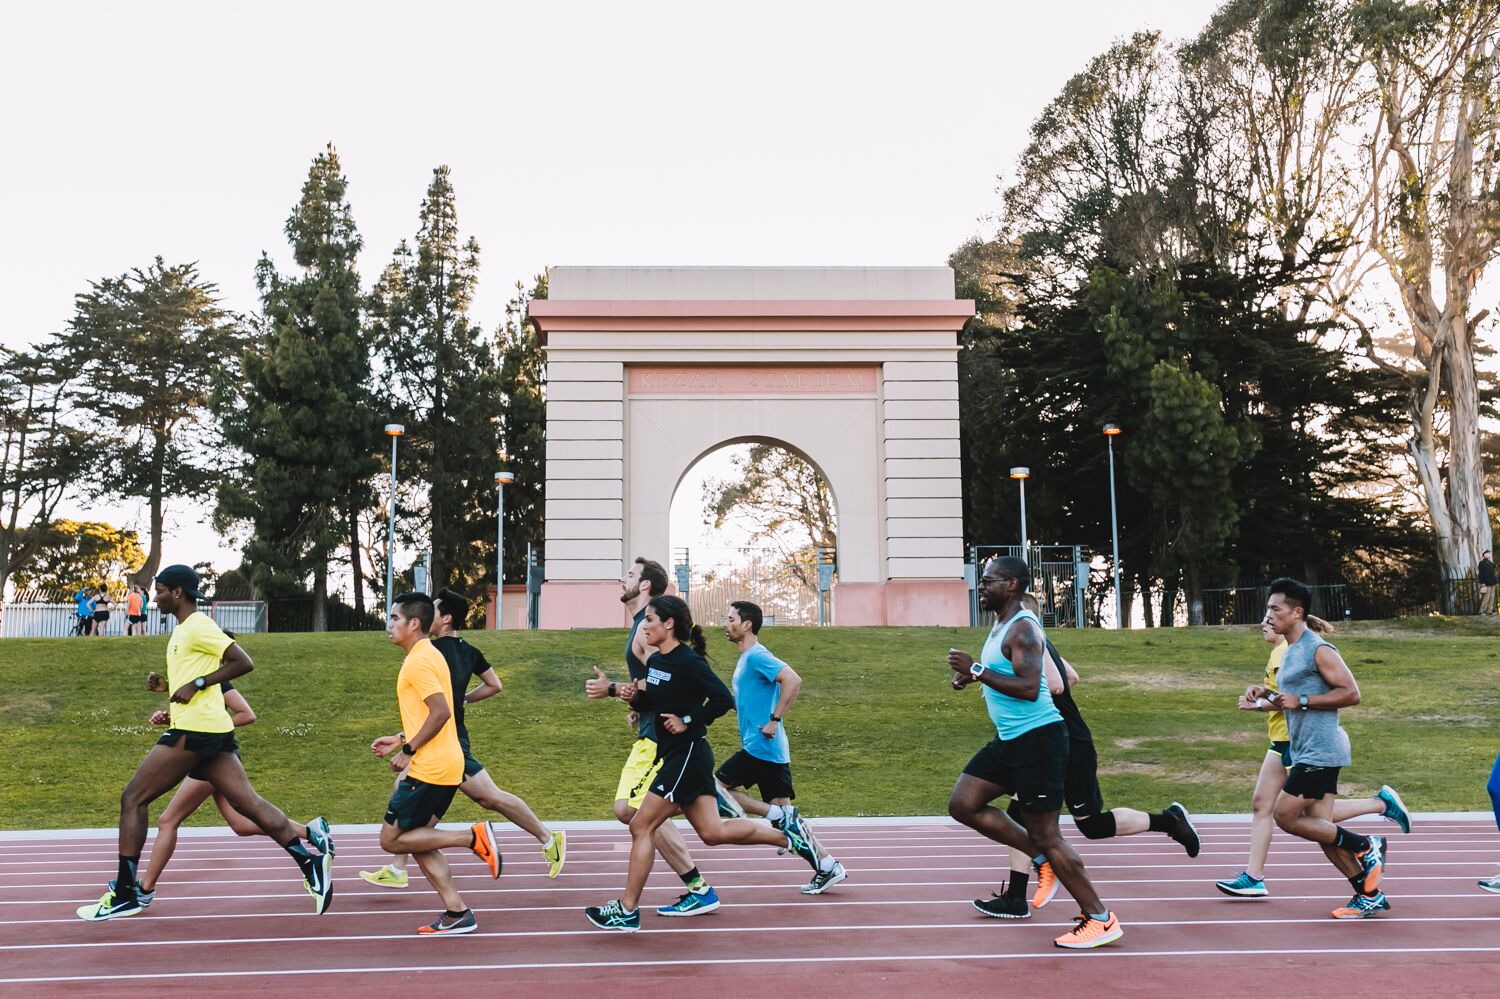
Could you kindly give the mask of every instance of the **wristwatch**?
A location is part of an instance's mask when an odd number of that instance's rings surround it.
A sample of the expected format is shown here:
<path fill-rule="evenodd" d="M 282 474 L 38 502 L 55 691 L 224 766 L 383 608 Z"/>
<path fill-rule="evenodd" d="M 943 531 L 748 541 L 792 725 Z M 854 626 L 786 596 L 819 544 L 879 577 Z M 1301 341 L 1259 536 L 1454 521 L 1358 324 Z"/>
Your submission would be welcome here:
<path fill-rule="evenodd" d="M 685 726 L 692 724 L 692 715 L 682 715 L 682 721 Z"/>
<path fill-rule="evenodd" d="M 1308 695 L 1299 695 L 1299 704 L 1300 710 L 1305 711 L 1309 709 L 1309 700 Z"/>
<path fill-rule="evenodd" d="M 408 743 L 403 742 L 400 751 L 406 755 L 414 757 L 415 751 L 412 746 Z"/>
<path fill-rule="evenodd" d="M 971 665 L 969 672 L 972 678 L 979 679 L 987 668 L 983 663 L 976 662 Z"/>
<path fill-rule="evenodd" d="M 206 678 L 202 676 L 199 676 L 192 681 L 195 688 L 200 691 L 206 688 Z"/>

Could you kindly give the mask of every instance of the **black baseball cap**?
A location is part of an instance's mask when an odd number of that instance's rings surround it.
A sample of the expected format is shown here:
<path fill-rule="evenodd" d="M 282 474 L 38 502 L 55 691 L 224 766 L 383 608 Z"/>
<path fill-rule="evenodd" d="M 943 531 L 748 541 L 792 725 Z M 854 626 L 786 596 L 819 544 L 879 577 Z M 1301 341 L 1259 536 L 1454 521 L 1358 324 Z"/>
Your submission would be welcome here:
<path fill-rule="evenodd" d="M 167 589 L 181 588 L 186 595 L 196 600 L 204 600 L 204 594 L 198 590 L 201 582 L 199 574 L 191 567 L 181 564 L 175 564 L 165 568 L 155 576 L 155 581 Z"/>

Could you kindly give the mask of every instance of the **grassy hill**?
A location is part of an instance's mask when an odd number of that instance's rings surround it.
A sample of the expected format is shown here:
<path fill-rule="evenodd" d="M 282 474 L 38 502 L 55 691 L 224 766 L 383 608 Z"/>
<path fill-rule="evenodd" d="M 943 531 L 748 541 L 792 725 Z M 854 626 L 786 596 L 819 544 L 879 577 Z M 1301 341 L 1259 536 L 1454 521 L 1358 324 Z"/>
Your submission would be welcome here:
<path fill-rule="evenodd" d="M 799 802 L 813 815 L 942 814 L 952 782 L 970 755 L 992 735 L 977 691 L 952 692 L 944 654 L 951 645 L 977 652 L 984 634 L 964 628 L 842 629 L 770 628 L 761 637 L 805 677 L 804 693 L 789 718 Z M 1196 811 L 1244 811 L 1265 746 L 1264 717 L 1235 711 L 1236 694 L 1262 673 L 1268 649 L 1255 628 L 1207 628 L 1125 632 L 1058 630 L 1051 636 L 1084 677 L 1076 696 L 1097 738 L 1106 802 L 1155 809 L 1177 798 Z M 120 789 L 157 735 L 145 720 L 164 700 L 143 690 L 144 672 L 162 668 L 165 640 L 158 638 L 0 640 L 0 804 L 0 829 L 115 825 Z M 1500 743 L 1500 630 L 1475 621 L 1431 620 L 1354 625 L 1335 638 L 1360 682 L 1364 701 L 1344 716 L 1356 760 L 1345 772 L 1345 793 L 1368 793 L 1385 781 L 1397 786 L 1415 810 L 1489 808 L 1483 785 Z M 398 729 L 393 687 L 401 653 L 381 634 L 244 636 L 257 667 L 240 685 L 261 720 L 239 734 L 248 771 L 262 793 L 298 818 L 321 813 L 336 822 L 379 822 L 390 787 L 390 772 L 367 752 L 370 739 Z M 504 787 L 523 796 L 544 819 L 606 818 L 630 738 L 618 703 L 586 701 L 581 686 L 595 664 L 621 677 L 624 631 L 468 633 L 498 670 L 506 689 L 467 712 L 476 752 Z M 738 748 L 733 715 L 715 724 L 712 740 L 720 760 Z M 734 649 L 716 634 L 708 651 L 722 677 L 733 671 Z M 478 817 L 477 808 L 461 798 L 449 818 Z M 197 822 L 218 821 L 212 810 L 201 810 Z"/>

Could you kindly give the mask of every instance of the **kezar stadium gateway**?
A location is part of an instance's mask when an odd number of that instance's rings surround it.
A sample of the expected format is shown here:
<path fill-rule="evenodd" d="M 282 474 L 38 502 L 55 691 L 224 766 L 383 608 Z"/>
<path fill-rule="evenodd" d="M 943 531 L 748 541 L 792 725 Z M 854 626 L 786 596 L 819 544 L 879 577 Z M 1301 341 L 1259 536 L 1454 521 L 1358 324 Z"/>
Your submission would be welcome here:
<path fill-rule="evenodd" d="M 827 479 L 838 511 L 837 578 L 831 594 L 832 622 L 839 625 L 969 625 L 970 601 L 963 554 L 956 335 L 974 311 L 972 301 L 956 300 L 950 268 L 636 268 L 556 267 L 549 272 L 549 298 L 530 305 L 548 358 L 545 580 L 539 603 L 541 628 L 618 627 L 625 621 L 618 580 L 636 554 L 667 561 L 670 506 L 682 477 L 701 458 L 727 444 L 762 441 L 784 447 L 808 460 Z"/>

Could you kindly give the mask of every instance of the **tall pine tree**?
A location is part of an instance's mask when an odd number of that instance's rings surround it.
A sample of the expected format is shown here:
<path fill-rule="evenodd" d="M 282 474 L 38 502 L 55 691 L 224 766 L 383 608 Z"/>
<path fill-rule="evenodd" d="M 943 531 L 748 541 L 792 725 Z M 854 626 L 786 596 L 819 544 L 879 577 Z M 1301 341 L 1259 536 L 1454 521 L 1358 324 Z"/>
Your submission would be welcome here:
<path fill-rule="evenodd" d="M 516 474 L 516 481 L 505 489 L 505 576 L 509 582 L 524 582 L 527 542 L 540 545 L 544 532 L 546 442 L 545 362 L 536 327 L 527 316 L 530 301 L 547 297 L 546 275 L 538 278 L 529 293 L 518 284 L 518 293 L 507 309 L 507 318 L 499 345 L 500 435 L 508 467 Z"/>

